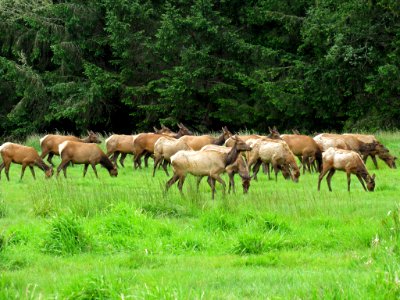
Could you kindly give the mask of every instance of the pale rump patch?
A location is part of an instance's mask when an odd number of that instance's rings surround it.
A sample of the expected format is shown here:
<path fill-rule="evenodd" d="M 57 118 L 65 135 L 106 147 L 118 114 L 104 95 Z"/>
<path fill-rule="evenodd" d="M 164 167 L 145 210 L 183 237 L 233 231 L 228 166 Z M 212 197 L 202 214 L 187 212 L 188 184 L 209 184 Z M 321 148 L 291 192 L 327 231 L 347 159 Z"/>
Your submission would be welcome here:
<path fill-rule="evenodd" d="M 8 142 L 4 143 L 4 144 L 0 146 L 0 151 L 2 151 L 6 149 L 8 147 L 14 144 L 10 142 Z"/>
<path fill-rule="evenodd" d="M 69 142 L 70 141 L 64 141 L 64 142 L 60 144 L 58 150 L 59 148 L 59 153 L 61 157 L 62 152 L 65 148 Z"/>
<path fill-rule="evenodd" d="M 40 139 L 40 145 L 42 145 L 43 141 L 49 136 L 47 135 L 45 136 L 44 137 Z"/>

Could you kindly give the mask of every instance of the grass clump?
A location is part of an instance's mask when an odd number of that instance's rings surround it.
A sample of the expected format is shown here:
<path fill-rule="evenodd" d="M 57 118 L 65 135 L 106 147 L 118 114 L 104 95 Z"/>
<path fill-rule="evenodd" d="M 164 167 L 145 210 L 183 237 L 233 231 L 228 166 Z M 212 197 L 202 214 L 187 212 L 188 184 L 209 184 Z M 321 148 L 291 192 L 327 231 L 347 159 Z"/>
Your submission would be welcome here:
<path fill-rule="evenodd" d="M 69 255 L 79 253 L 86 250 L 89 245 L 89 241 L 76 217 L 65 215 L 61 215 L 53 218 L 51 223 L 49 232 L 44 242 L 43 248 L 44 252 L 53 254 L 58 255 Z"/>
<path fill-rule="evenodd" d="M 121 298 L 120 294 L 121 286 L 120 282 L 115 283 L 108 280 L 102 275 L 93 276 L 83 282 L 75 283 L 68 289 L 64 290 L 64 297 L 67 299 L 81 300 L 96 299 L 119 299 Z"/>
<path fill-rule="evenodd" d="M 206 213 L 202 216 L 200 221 L 203 228 L 204 228 L 209 231 L 214 232 L 222 231 L 225 232 L 229 231 L 237 227 L 236 222 L 236 221 L 232 215 L 220 210 L 213 210 L 213 211 Z"/>
<path fill-rule="evenodd" d="M 258 254 L 262 254 L 266 250 L 266 246 L 265 242 L 264 237 L 258 235 L 246 234 L 239 237 L 237 242 L 234 246 L 233 249 L 233 253 L 240 255 Z"/>

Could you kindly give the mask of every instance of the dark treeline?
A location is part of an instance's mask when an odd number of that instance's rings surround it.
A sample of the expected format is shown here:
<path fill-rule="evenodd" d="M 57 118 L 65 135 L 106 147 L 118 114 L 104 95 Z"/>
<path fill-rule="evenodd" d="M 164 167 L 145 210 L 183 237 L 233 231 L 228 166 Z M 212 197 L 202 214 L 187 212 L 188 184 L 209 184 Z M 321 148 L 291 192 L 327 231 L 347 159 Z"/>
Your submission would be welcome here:
<path fill-rule="evenodd" d="M 123 133 L 148 130 L 154 125 L 162 124 L 173 126 L 179 121 L 198 131 L 217 129 L 226 124 L 232 131 L 245 128 L 263 131 L 275 124 L 280 130 L 296 128 L 310 132 L 324 130 L 387 129 L 400 128 L 400 2 L 396 0 L 341 0 L 191 1 L 174 0 L 170 1 L 116 0 L 47 1 L 41 0 L 23 1 L 1 0 L 0 6 L 0 135 L 20 137 L 30 133 L 59 130 L 79 133 L 89 128 L 93 130 Z"/>

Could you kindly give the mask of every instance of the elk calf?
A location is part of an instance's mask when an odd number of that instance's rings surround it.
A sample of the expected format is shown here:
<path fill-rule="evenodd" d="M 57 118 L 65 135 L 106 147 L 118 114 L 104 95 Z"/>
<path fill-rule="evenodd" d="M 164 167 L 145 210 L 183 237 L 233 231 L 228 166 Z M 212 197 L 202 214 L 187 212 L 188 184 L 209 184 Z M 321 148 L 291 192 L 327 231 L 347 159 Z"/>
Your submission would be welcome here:
<path fill-rule="evenodd" d="M 319 176 L 318 183 L 318 192 L 320 189 L 320 185 L 322 180 L 324 176 L 328 173 L 327 180 L 329 191 L 332 191 L 331 186 L 331 179 L 334 174 L 336 170 L 340 170 L 345 171 L 347 175 L 348 191 L 350 191 L 351 174 L 355 174 L 364 188 L 364 190 L 373 191 L 375 187 L 375 174 L 370 176 L 363 161 L 358 153 L 354 151 L 350 150 L 345 150 L 331 147 L 323 153 L 323 169 Z M 365 186 L 364 181 L 367 183 L 367 189 Z"/>
<path fill-rule="evenodd" d="M 3 161 L 3 162 L 0 166 L 0 177 L 2 171 L 4 167 L 7 179 L 9 182 L 9 171 L 11 162 L 22 165 L 21 175 L 20 179 L 22 180 L 26 168 L 28 165 L 35 180 L 35 172 L 33 167 L 36 166 L 45 172 L 46 179 L 53 175 L 53 169 L 45 164 L 43 160 L 38 153 L 34 148 L 8 142 L 0 146 L 0 151 Z"/>
<path fill-rule="evenodd" d="M 59 147 L 59 152 L 62 160 L 61 164 L 57 167 L 57 177 L 62 169 L 66 179 L 66 169 L 70 162 L 77 164 L 84 164 L 84 171 L 83 176 L 85 177 L 89 164 L 91 165 L 96 176 L 98 178 L 96 167 L 99 163 L 109 171 L 110 176 L 117 176 L 118 172 L 116 167 L 106 155 L 97 145 L 93 144 L 87 144 L 79 142 L 69 141 L 64 141 Z"/>

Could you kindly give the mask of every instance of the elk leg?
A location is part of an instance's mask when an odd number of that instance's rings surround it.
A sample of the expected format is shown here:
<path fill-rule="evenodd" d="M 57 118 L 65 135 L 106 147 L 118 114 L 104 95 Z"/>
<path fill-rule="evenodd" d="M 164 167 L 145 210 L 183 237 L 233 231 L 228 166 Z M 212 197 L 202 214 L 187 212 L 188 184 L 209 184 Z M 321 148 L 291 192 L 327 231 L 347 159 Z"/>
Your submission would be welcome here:
<path fill-rule="evenodd" d="M 159 165 L 162 160 L 162 157 L 155 157 L 154 161 L 153 172 L 153 177 L 155 177 L 155 173 L 158 165 Z"/>
<path fill-rule="evenodd" d="M 33 166 L 29 166 L 31 172 L 34 179 L 36 180 L 34 167 Z"/>
<path fill-rule="evenodd" d="M 330 169 L 326 169 L 324 168 L 320 174 L 319 176 L 318 183 L 318 191 L 320 191 L 320 185 L 322 180 L 329 170 Z"/>
<path fill-rule="evenodd" d="M 347 176 L 348 191 L 349 193 L 350 191 L 351 177 L 351 173 L 346 172 Z"/>
<path fill-rule="evenodd" d="M 302 161 L 303 175 L 305 174 L 306 170 L 308 157 L 304 156 L 302 156 Z"/>
<path fill-rule="evenodd" d="M 276 164 L 273 165 L 275 176 L 275 180 L 277 183 L 277 179 L 279 171 L 279 166 Z"/>
<path fill-rule="evenodd" d="M 215 194 L 215 179 L 209 176 L 208 177 L 207 181 L 211 189 L 212 193 L 212 200 L 214 200 Z"/>
<path fill-rule="evenodd" d="M 222 178 L 221 178 L 218 174 L 211 177 L 215 178 L 213 179 L 219 182 L 223 187 L 223 192 L 225 195 L 226 185 L 226 184 Z"/>
<path fill-rule="evenodd" d="M 62 161 L 58 167 L 57 168 L 57 172 L 56 176 L 58 177 L 61 170 L 63 170 L 64 176 L 66 178 L 67 178 L 66 173 L 66 168 L 69 162 L 70 161 Z"/>
<path fill-rule="evenodd" d="M 144 157 L 144 161 L 146 169 L 148 166 L 148 160 L 149 158 L 152 154 L 148 152 L 147 151 Z"/>
<path fill-rule="evenodd" d="M 166 185 L 166 189 L 168 192 L 168 190 L 179 178 L 179 176 L 175 174 L 167 181 Z"/>
<path fill-rule="evenodd" d="M 162 166 L 167 176 L 169 176 L 168 170 L 167 167 L 169 162 L 168 161 L 164 159 L 163 164 L 162 162 Z"/>
<path fill-rule="evenodd" d="M 88 169 L 89 164 L 85 164 L 84 167 L 83 177 L 85 177 Z"/>
<path fill-rule="evenodd" d="M 368 158 L 369 154 L 364 154 L 363 153 L 362 158 L 364 162 L 365 164 Z"/>
<path fill-rule="evenodd" d="M 135 156 L 134 160 L 135 168 L 137 168 L 137 167 L 141 169 L 141 157 L 143 156 L 143 152 L 139 152 L 141 153 L 137 153 Z"/>
<path fill-rule="evenodd" d="M 98 178 L 98 174 L 96 168 L 96 164 L 92 163 L 91 164 L 92 168 L 96 176 L 96 178 Z"/>
<path fill-rule="evenodd" d="M 4 163 L 1 163 L 0 166 L 0 180 L 1 178 L 1 173 L 5 166 Z"/>
<path fill-rule="evenodd" d="M 183 194 L 182 187 L 183 189 L 183 186 L 186 176 L 181 176 L 179 179 L 178 186 L 180 193 Z"/>
<path fill-rule="evenodd" d="M 229 194 L 231 190 L 231 186 L 232 188 L 232 190 L 235 195 L 235 188 L 234 177 L 234 173 L 230 173 L 228 174 L 229 178 L 229 182 L 228 193 Z"/>
<path fill-rule="evenodd" d="M 374 165 L 376 169 L 379 169 L 376 157 L 375 155 L 371 155 L 372 160 Z"/>
<path fill-rule="evenodd" d="M 51 151 L 48 155 L 47 161 L 53 166 L 55 166 L 52 161 L 52 159 L 54 155 L 53 151 L 52 153 Z"/>
<path fill-rule="evenodd" d="M 336 169 L 333 168 L 331 169 L 330 170 L 327 177 L 327 181 L 328 187 L 330 192 L 332 192 L 331 184 L 331 180 L 336 170 Z"/>
<path fill-rule="evenodd" d="M 9 176 L 9 171 L 11 163 L 12 162 L 6 162 L 5 165 L 5 173 L 8 181 L 10 181 Z"/>
<path fill-rule="evenodd" d="M 360 174 L 356 174 L 356 175 L 363 187 L 366 192 L 367 190 L 365 186 L 364 182 Z"/>
<path fill-rule="evenodd" d="M 202 179 L 203 177 L 204 176 L 199 176 L 197 177 L 196 186 L 196 190 L 199 191 L 199 187 Z"/>
<path fill-rule="evenodd" d="M 113 165 L 118 166 L 117 161 L 119 154 L 119 152 L 117 151 L 115 151 L 112 156 L 111 159 L 111 161 L 115 164 Z"/>
<path fill-rule="evenodd" d="M 126 167 L 124 165 L 124 161 L 127 155 L 127 153 L 122 153 L 121 156 L 120 160 L 119 160 L 122 167 Z"/>
<path fill-rule="evenodd" d="M 25 171 L 25 170 L 27 166 L 26 164 L 22 164 L 22 166 L 20 179 L 21 181 L 24 175 Z"/>
<path fill-rule="evenodd" d="M 262 161 L 260 160 L 258 160 L 253 167 L 253 176 L 254 180 L 258 181 L 257 180 L 257 175 L 259 171 L 260 165 L 261 167 Z"/>

